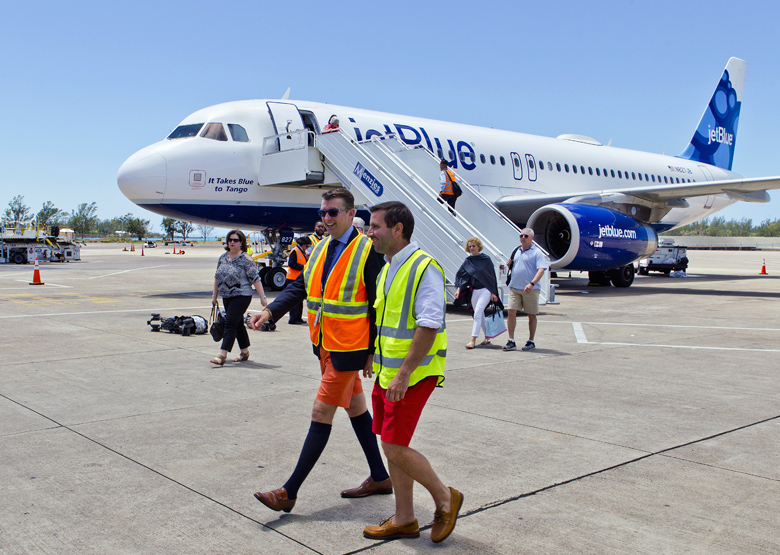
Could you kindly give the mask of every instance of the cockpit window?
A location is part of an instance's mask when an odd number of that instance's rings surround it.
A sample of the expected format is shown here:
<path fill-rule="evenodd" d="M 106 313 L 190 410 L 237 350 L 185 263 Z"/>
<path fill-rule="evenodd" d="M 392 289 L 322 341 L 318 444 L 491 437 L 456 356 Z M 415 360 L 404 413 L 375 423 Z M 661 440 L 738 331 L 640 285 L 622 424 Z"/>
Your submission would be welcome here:
<path fill-rule="evenodd" d="M 206 125 L 204 129 L 201 134 L 201 137 L 214 140 L 221 141 L 227 141 L 227 136 L 225 132 L 224 128 L 221 123 L 212 122 Z"/>
<path fill-rule="evenodd" d="M 187 138 L 196 136 L 204 124 L 202 123 L 198 123 L 194 124 L 179 125 L 167 138 L 170 139 Z"/>
<path fill-rule="evenodd" d="M 233 141 L 242 142 L 249 142 L 249 138 L 245 129 L 245 128 L 240 125 L 236 124 L 227 124 L 230 131 Z"/>

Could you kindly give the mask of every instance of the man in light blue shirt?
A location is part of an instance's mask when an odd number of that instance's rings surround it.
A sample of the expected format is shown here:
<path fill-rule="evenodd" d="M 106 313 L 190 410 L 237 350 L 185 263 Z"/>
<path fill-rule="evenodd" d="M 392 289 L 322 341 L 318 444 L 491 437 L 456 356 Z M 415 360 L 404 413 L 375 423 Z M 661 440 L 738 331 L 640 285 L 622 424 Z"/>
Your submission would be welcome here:
<path fill-rule="evenodd" d="M 509 283 L 509 299 L 507 325 L 509 340 L 502 350 L 507 351 L 517 350 L 514 335 L 516 324 L 516 315 L 518 310 L 523 310 L 528 314 L 529 332 L 529 338 L 522 349 L 531 350 L 535 348 L 534 338 L 537 326 L 538 302 L 540 290 L 539 283 L 547 267 L 547 262 L 545 256 L 533 243 L 534 231 L 529 228 L 523 228 L 520 234 L 521 245 L 513 253 L 507 264 L 511 271 L 511 277 Z"/>

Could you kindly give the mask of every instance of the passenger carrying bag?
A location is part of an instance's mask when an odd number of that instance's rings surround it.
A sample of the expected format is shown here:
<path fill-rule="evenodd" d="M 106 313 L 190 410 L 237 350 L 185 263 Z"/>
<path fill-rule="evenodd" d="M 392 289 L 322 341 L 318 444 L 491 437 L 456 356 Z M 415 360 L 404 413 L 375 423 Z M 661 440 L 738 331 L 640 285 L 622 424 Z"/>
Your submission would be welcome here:
<path fill-rule="evenodd" d="M 503 311 L 499 304 L 492 302 L 488 304 L 485 310 L 486 315 L 485 334 L 486 339 L 491 339 L 496 337 L 506 331 L 506 327 L 503 316 Z"/>
<path fill-rule="evenodd" d="M 217 304 L 212 306 L 212 309 L 209 321 L 209 332 L 215 342 L 222 340 L 224 334 L 225 312 L 219 309 L 219 305 Z"/>

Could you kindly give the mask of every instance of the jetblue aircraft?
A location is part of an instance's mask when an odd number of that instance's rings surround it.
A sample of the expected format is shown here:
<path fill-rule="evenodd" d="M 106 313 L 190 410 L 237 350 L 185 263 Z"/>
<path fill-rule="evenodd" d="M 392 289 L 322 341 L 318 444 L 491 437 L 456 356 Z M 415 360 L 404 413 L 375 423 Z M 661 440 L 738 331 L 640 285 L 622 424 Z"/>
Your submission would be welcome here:
<path fill-rule="evenodd" d="M 746 64 L 742 59 L 730 58 L 688 146 L 676 157 L 610 147 L 583 135 L 563 135 L 552 138 L 307 101 L 277 100 L 251 100 L 225 103 L 202 109 L 185 118 L 166 138 L 135 153 L 120 167 L 117 180 L 121 191 L 137 205 L 164 216 L 216 226 L 268 230 L 288 229 L 310 231 L 317 217 L 322 187 L 342 186 L 335 174 L 322 165 L 321 155 L 314 147 L 316 138 L 334 115 L 340 120 L 340 131 L 358 142 L 392 134 L 411 147 L 424 148 L 449 161 L 451 169 L 519 226 L 534 228 L 537 242 L 550 253 L 552 269 L 590 271 L 618 286 L 629 286 L 633 280 L 633 262 L 656 250 L 657 233 L 692 223 L 738 201 L 769 202 L 768 189 L 780 188 L 780 177 L 745 178 L 732 171 Z M 298 149 L 303 153 L 300 164 L 281 168 L 268 153 Z M 356 193 L 357 203 L 368 201 Z"/>

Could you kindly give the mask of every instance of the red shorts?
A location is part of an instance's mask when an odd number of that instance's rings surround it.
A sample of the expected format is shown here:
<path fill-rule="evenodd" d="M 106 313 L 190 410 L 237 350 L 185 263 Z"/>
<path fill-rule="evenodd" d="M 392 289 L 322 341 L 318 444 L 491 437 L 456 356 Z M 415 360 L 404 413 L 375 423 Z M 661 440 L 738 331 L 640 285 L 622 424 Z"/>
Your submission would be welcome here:
<path fill-rule="evenodd" d="M 330 352 L 320 346 L 320 363 L 322 378 L 316 399 L 328 405 L 346 408 L 350 406 L 352 396 L 358 394 L 363 393 L 362 380 L 361 382 L 360 371 L 338 371 L 333 366 L 331 360 Z"/>
<path fill-rule="evenodd" d="M 372 394 L 373 416 L 373 432 L 381 437 L 384 442 L 408 447 L 426 402 L 435 388 L 439 378 L 432 375 L 406 390 L 404 398 L 396 402 L 386 401 L 386 390 L 375 383 Z"/>

